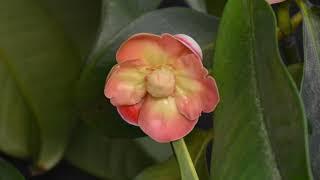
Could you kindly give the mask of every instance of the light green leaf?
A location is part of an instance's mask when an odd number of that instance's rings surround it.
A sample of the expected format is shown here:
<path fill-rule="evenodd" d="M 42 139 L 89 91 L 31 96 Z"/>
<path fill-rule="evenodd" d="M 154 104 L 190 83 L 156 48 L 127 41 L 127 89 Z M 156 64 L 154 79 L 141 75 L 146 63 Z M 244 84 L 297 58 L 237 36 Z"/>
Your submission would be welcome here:
<path fill-rule="evenodd" d="M 72 48 L 57 23 L 52 20 L 45 10 L 37 1 L 29 0 L 0 0 L 0 55 L 0 78 L 6 83 L 1 83 L 0 87 L 1 101 L 0 113 L 1 131 L 1 150 L 9 154 L 15 155 L 19 157 L 31 156 L 31 151 L 26 147 L 31 146 L 34 151 L 37 165 L 42 169 L 50 169 L 62 156 L 69 136 L 69 132 L 72 125 L 72 106 L 73 84 L 79 73 L 79 62 Z M 11 143 L 10 147 L 5 147 L 9 142 Z"/>
<path fill-rule="evenodd" d="M 206 15 L 186 8 L 169 8 L 167 9 L 159 10 L 148 13 L 137 19 L 121 30 L 109 40 L 99 40 L 98 44 L 81 75 L 81 77 L 78 88 L 78 102 L 81 109 L 81 118 L 91 123 L 98 128 L 108 136 L 119 137 L 119 136 L 126 137 L 135 137 L 143 135 L 139 129 L 128 125 L 121 119 L 116 110 L 105 98 L 103 94 L 104 85 L 108 72 L 115 63 L 115 53 L 120 44 L 130 36 L 136 33 L 143 32 L 150 32 L 158 34 L 165 33 L 165 32 L 174 34 L 181 33 L 187 34 L 194 38 L 206 52 L 212 51 L 213 45 L 213 41 L 215 37 L 217 25 L 217 20 L 215 17 Z M 101 33 L 101 38 L 104 39 L 103 30 Z M 209 61 L 204 60 L 207 65 Z M 209 57 L 205 53 L 205 57 Z"/>
<path fill-rule="evenodd" d="M 310 137 L 310 144 L 311 162 L 315 179 L 319 180 L 320 176 L 320 131 L 319 127 L 320 123 L 320 30 L 320 10 L 309 7 L 304 2 L 299 0 L 298 3 L 302 12 L 303 18 L 303 34 L 304 56 L 304 66 L 302 82 L 301 89 L 301 95 L 303 99 L 306 110 L 307 116 L 311 123 L 312 129 L 312 133 Z"/>
<path fill-rule="evenodd" d="M 5 161 L 1 159 L 0 160 L 0 180 L 24 180 L 25 178 L 12 166 Z"/>
<path fill-rule="evenodd" d="M 191 134 L 186 137 L 185 139 L 188 149 L 191 158 L 195 166 L 200 179 L 208 179 L 208 170 L 206 164 L 205 153 L 207 145 L 212 139 L 212 134 L 206 131 L 202 131 L 198 129 L 194 129 Z M 181 179 L 180 173 L 179 166 L 174 155 L 171 158 L 163 162 L 152 166 L 147 168 L 138 175 L 135 179 L 136 180 L 179 180 Z"/>
<path fill-rule="evenodd" d="M 151 154 L 144 149 L 151 147 L 148 145 L 141 146 L 142 141 L 138 144 L 136 140 L 107 138 L 104 137 L 93 129 L 84 124 L 80 124 L 76 131 L 66 154 L 67 160 L 77 167 L 78 167 L 98 177 L 106 179 L 128 180 L 131 179 L 146 167 L 158 161 Z M 162 144 L 157 144 L 156 147 L 167 152 L 166 145 Z M 167 155 L 162 156 L 166 157 Z"/>
<path fill-rule="evenodd" d="M 214 140 L 211 175 L 211 180 L 303 180 L 312 179 L 309 166 L 307 134 L 307 123 L 297 89 L 289 75 L 280 57 L 277 43 L 275 18 L 272 10 L 265 0 L 228 0 L 221 22 L 215 49 L 214 74 L 216 78 L 221 97 L 221 101 L 215 113 L 214 128 Z"/>

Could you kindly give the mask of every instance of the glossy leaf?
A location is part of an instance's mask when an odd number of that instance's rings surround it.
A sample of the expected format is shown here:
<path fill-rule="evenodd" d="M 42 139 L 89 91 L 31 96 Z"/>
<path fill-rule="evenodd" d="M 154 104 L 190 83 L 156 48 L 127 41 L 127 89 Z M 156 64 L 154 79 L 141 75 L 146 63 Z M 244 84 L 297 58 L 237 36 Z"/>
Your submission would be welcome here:
<path fill-rule="evenodd" d="M 190 7 L 200 12 L 206 13 L 206 6 L 204 0 L 186 0 L 186 1 L 189 5 Z"/>
<path fill-rule="evenodd" d="M 188 149 L 191 158 L 196 168 L 198 175 L 200 179 L 208 179 L 208 172 L 206 164 L 205 153 L 207 145 L 212 139 L 212 134 L 208 132 L 199 130 L 200 129 L 194 129 L 191 134 L 186 137 L 185 139 Z M 179 166 L 174 155 L 169 159 L 161 163 L 152 166 L 147 168 L 138 175 L 134 180 L 151 180 L 149 179 L 158 180 L 177 180 L 181 179 L 180 173 Z"/>
<path fill-rule="evenodd" d="M 281 180 L 307 180 L 312 179 L 309 167 L 307 133 L 307 123 L 297 89 L 289 75 L 280 57 L 277 43 L 275 18 L 271 7 L 263 0 L 228 0 L 221 22 L 215 49 L 214 74 L 220 91 L 221 101 L 215 112 L 214 131 L 214 144 L 212 154 L 211 180 Z"/>
<path fill-rule="evenodd" d="M 0 180 L 24 180 L 25 178 L 12 166 L 5 161 L 1 159 L 0 160 Z"/>
<path fill-rule="evenodd" d="M 27 149 L 28 145 L 34 150 L 38 166 L 42 169 L 50 169 L 62 156 L 69 136 L 69 132 L 72 124 L 72 113 L 73 109 L 72 98 L 73 85 L 78 75 L 79 69 L 78 57 L 73 53 L 73 49 L 70 45 L 60 28 L 50 17 L 42 6 L 38 2 L 31 0 L 1 0 L 0 13 L 0 47 L 1 57 L 0 78 L 6 82 L 1 84 L 0 90 L 2 95 L 1 102 L 1 123 L 5 129 L 1 129 L 1 150 L 9 154 L 20 156 L 31 156 L 31 152 Z M 10 143 L 9 147 L 3 147 Z"/>
<path fill-rule="evenodd" d="M 109 137 L 111 136 L 116 137 L 122 136 L 123 137 L 135 137 L 143 135 L 139 129 L 128 125 L 121 119 L 116 110 L 104 96 L 103 92 L 105 80 L 110 69 L 115 63 L 115 53 L 117 49 L 123 41 L 133 34 L 141 32 L 149 32 L 157 34 L 168 32 L 173 34 L 182 33 L 187 34 L 194 38 L 206 52 L 213 47 L 212 43 L 215 38 L 217 23 L 217 18 L 210 16 L 184 8 L 169 8 L 167 9 L 159 10 L 148 13 L 134 21 L 130 23 L 127 27 L 122 29 L 109 41 L 99 40 L 100 42 L 104 42 L 97 46 L 82 73 L 78 88 L 78 99 L 79 105 L 82 110 L 81 118 L 97 127 Z M 102 35 L 101 39 L 105 39 Z"/>
<path fill-rule="evenodd" d="M 112 41 L 118 36 L 119 32 L 125 28 L 133 21 L 142 15 L 157 8 L 162 0 L 129 0 L 131 1 L 125 0 L 102 0 L 103 4 L 103 9 L 101 22 L 99 35 L 97 40 L 96 45 L 92 52 L 93 57 L 94 56 L 101 53 L 104 53 L 105 49 L 110 43 Z"/>
<path fill-rule="evenodd" d="M 298 1 L 300 7 L 302 11 L 304 21 L 303 28 L 304 59 L 305 63 L 304 68 L 301 93 L 304 103 L 306 110 L 307 116 L 311 123 L 312 129 L 312 133 L 310 139 L 310 149 L 313 172 L 316 180 L 320 178 L 320 127 L 320 87 L 320 34 L 319 30 L 320 26 L 320 15 L 319 10 L 311 9 L 302 1 Z"/>
<path fill-rule="evenodd" d="M 168 152 L 164 145 L 152 143 L 141 147 L 142 142 L 138 143 L 134 140 L 128 139 L 112 139 L 104 137 L 93 129 L 83 124 L 81 124 L 76 131 L 66 154 L 67 160 L 77 167 L 78 167 L 98 177 L 106 179 L 115 179 L 119 180 L 126 179 L 131 179 L 143 169 L 158 161 L 150 153 L 145 150 L 148 146 L 153 145 L 159 149 L 164 150 L 164 152 Z M 167 155 L 163 155 L 165 158 Z"/>

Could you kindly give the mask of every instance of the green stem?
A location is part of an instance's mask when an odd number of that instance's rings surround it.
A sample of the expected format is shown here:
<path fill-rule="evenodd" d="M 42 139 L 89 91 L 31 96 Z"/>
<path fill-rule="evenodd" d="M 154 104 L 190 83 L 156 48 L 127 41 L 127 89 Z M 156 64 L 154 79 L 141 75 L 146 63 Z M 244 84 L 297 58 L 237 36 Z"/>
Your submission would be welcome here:
<path fill-rule="evenodd" d="M 298 47 L 297 47 L 295 38 L 292 35 L 295 29 L 292 28 L 299 26 L 296 24 L 300 22 L 298 21 L 302 21 L 301 15 L 294 16 L 291 20 L 290 15 L 290 1 L 286 1 L 282 3 L 281 2 L 277 10 L 277 16 L 279 31 L 283 36 L 282 38 L 283 46 L 283 50 L 286 61 L 288 64 L 292 64 L 297 63 L 302 61 L 298 52 Z"/>
<path fill-rule="evenodd" d="M 292 29 L 290 15 L 289 10 L 290 2 L 288 1 L 286 1 L 282 3 L 281 2 L 278 8 L 277 13 L 278 25 L 281 32 L 286 36 L 288 36 L 290 33 L 291 35 Z"/>
<path fill-rule="evenodd" d="M 183 138 L 182 138 L 179 140 L 171 142 L 172 147 L 174 151 L 177 161 L 179 165 L 181 177 L 182 180 L 199 180 L 198 176 L 196 171 L 189 153 L 187 147 Z"/>
<path fill-rule="evenodd" d="M 295 31 L 299 26 L 302 22 L 303 18 L 302 19 L 302 14 L 303 13 L 299 12 L 297 13 L 291 17 L 291 26 L 292 28 L 291 33 L 294 32 L 295 32 Z M 286 35 L 284 35 L 284 34 L 281 30 L 280 32 L 280 28 L 277 29 L 278 33 L 277 31 L 278 35 L 278 40 L 282 40 Z"/>

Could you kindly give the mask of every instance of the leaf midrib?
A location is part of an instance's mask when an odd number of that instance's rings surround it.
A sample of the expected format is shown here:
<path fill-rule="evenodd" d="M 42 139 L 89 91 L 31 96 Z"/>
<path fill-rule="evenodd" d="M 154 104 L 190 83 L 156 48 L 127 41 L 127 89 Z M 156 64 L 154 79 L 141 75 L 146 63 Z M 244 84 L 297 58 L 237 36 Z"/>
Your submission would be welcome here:
<path fill-rule="evenodd" d="M 18 77 L 14 74 L 16 74 L 13 67 L 9 61 L 9 59 L 6 54 L 4 50 L 0 48 L 0 61 L 2 61 L 5 67 L 5 69 L 7 69 L 9 75 L 7 76 L 11 76 L 12 80 L 13 80 L 17 90 L 19 93 L 23 101 L 26 106 L 25 107 L 31 115 L 31 117 L 38 119 L 35 108 L 32 103 L 27 96 L 27 94 L 24 89 L 20 82 Z M 38 130 L 39 126 L 36 120 L 34 124 L 35 126 L 36 124 L 36 127 Z"/>
<path fill-rule="evenodd" d="M 281 174 L 279 170 L 279 165 L 274 152 L 271 142 L 269 132 L 267 129 L 266 123 L 265 121 L 266 117 L 265 115 L 262 107 L 263 107 L 262 103 L 263 99 L 261 95 L 261 89 L 259 85 L 259 80 L 257 77 L 256 79 L 257 75 L 256 69 L 258 69 L 257 66 L 256 60 L 257 56 L 257 52 L 255 50 L 256 44 L 255 24 L 254 13 L 253 3 L 256 3 L 252 1 L 251 0 L 248 4 L 249 14 L 250 38 L 249 37 L 250 43 L 250 64 L 252 71 L 252 76 L 251 74 L 255 94 L 256 98 L 255 99 L 255 103 L 257 106 L 257 110 L 261 121 L 261 125 L 265 132 L 267 136 L 267 140 L 265 137 L 266 142 L 270 148 L 270 152 L 273 158 L 274 163 L 277 167 L 276 170 L 281 179 L 282 179 Z"/>

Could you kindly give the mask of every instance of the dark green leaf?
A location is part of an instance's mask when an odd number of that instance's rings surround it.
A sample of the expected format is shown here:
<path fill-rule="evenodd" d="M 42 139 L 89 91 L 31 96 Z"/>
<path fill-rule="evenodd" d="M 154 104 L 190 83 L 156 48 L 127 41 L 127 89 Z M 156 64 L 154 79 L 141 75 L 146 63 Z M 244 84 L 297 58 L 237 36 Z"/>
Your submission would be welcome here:
<path fill-rule="evenodd" d="M 95 0 L 91 1 L 85 0 L 40 0 L 48 10 L 49 14 L 62 25 L 63 29 L 66 33 L 71 39 L 76 49 L 81 55 L 83 59 L 87 56 L 89 51 L 92 47 L 98 31 L 98 27 L 100 20 L 102 0 Z"/>
<path fill-rule="evenodd" d="M 290 74 L 295 82 L 296 85 L 299 91 L 301 84 L 301 82 L 303 74 L 303 63 L 295 63 L 297 64 L 292 64 L 288 66 L 288 70 Z"/>
<path fill-rule="evenodd" d="M 77 167 L 78 167 L 98 177 L 106 179 L 128 180 L 131 179 L 143 169 L 159 160 L 159 155 L 156 160 L 150 152 L 144 149 L 148 148 L 152 145 L 159 150 L 163 150 L 164 152 L 168 152 L 164 145 L 152 143 L 141 145 L 145 142 L 128 139 L 112 139 L 104 137 L 93 129 L 84 124 L 80 124 L 76 131 L 66 154 L 67 160 Z M 162 155 L 160 159 L 167 156 L 168 155 Z"/>
<path fill-rule="evenodd" d="M 206 4 L 207 10 L 208 13 L 214 15 L 218 17 L 221 17 L 222 15 L 223 10 L 225 5 L 227 1 L 228 0 L 206 0 Z"/>
<path fill-rule="evenodd" d="M 122 29 L 109 41 L 98 40 L 105 43 L 98 43 L 97 48 L 92 55 L 82 74 L 78 89 L 78 99 L 81 110 L 82 108 L 81 115 L 82 119 L 92 122 L 97 127 L 102 129 L 106 136 L 129 136 L 133 137 L 142 135 L 139 129 L 128 125 L 121 119 L 116 110 L 104 97 L 103 92 L 105 79 L 109 71 L 115 63 L 115 52 L 122 42 L 127 39 L 130 35 L 141 32 L 150 32 L 158 34 L 167 32 L 172 34 L 183 33 L 190 35 L 196 39 L 202 48 L 208 52 L 208 49 L 212 48 L 215 37 L 217 25 L 217 18 L 210 16 L 184 8 L 169 8 L 148 13 L 134 21 L 130 23 L 127 27 Z M 103 31 L 100 38 L 104 39 L 103 35 Z M 205 59 L 205 64 L 208 64 Z M 119 128 L 114 128 L 115 126 Z"/>
<path fill-rule="evenodd" d="M 1 150 L 13 155 L 24 156 L 30 156 L 31 153 L 26 146 L 31 145 L 36 152 L 37 165 L 44 169 L 51 168 L 62 156 L 69 136 L 69 132 L 72 124 L 72 106 L 73 84 L 79 73 L 79 62 L 71 47 L 60 28 L 50 17 L 42 6 L 34 0 L 0 0 L 0 49 L 1 53 L 0 64 L 0 74 L 1 82 L 5 82 L 0 84 L 1 98 L 1 108 L 0 112 L 1 122 L 1 141 Z M 11 147 L 5 147 L 9 142 Z"/>
<path fill-rule="evenodd" d="M 211 175 L 211 180 L 307 180 L 312 179 L 309 166 L 307 135 L 307 123 L 297 89 L 285 68 L 279 55 L 276 34 L 276 27 L 275 18 L 272 10 L 265 0 L 228 0 L 221 22 L 215 50 L 214 74 L 220 91 L 221 101 L 215 113 L 214 130 L 214 140 Z"/>
<path fill-rule="evenodd" d="M 302 82 L 301 93 L 304 103 L 306 110 L 307 116 L 311 123 L 312 129 L 312 134 L 310 138 L 310 149 L 313 172 L 316 180 L 320 180 L 320 127 L 319 129 L 320 121 L 320 30 L 320 15 L 319 10 L 311 9 L 304 4 L 303 1 L 298 1 L 300 7 L 302 11 L 304 22 L 303 26 L 304 52 L 304 60 L 305 62 Z"/>
<path fill-rule="evenodd" d="M 199 130 L 200 129 L 194 129 L 191 134 L 186 137 L 185 140 L 192 160 L 195 166 L 198 173 L 200 179 L 208 179 L 208 172 L 206 164 L 205 155 L 206 148 L 208 144 L 212 138 L 212 134 L 208 132 Z M 166 161 L 152 166 L 147 168 L 138 175 L 135 179 L 136 180 L 179 180 L 181 179 L 180 174 L 179 166 L 174 156 Z"/>
<path fill-rule="evenodd" d="M 0 180 L 24 180 L 24 177 L 12 166 L 6 162 L 4 160 L 0 159 Z"/>
<path fill-rule="evenodd" d="M 131 1 L 125 0 L 102 0 L 103 4 L 103 8 L 102 17 L 100 28 L 100 33 L 97 40 L 96 45 L 92 52 L 93 57 L 94 56 L 104 52 L 106 48 L 110 45 L 110 42 L 114 40 L 118 36 L 119 32 L 125 28 L 133 21 L 142 15 L 157 8 L 161 1 L 162 0 L 129 0 Z"/>
<path fill-rule="evenodd" d="M 103 0 L 103 9 L 99 35 L 94 49 L 92 50 L 91 55 L 88 60 L 89 62 L 83 71 L 82 76 L 77 92 L 78 109 L 80 110 L 80 118 L 85 121 L 91 126 L 106 134 L 107 137 L 135 137 L 144 136 L 144 135 L 139 128 L 130 126 L 122 120 L 112 105 L 106 101 L 103 95 L 103 87 L 108 69 L 109 66 L 103 68 L 103 71 L 96 72 L 96 70 L 92 68 L 88 69 L 88 66 L 91 66 L 95 64 L 95 59 L 106 51 L 108 51 L 110 45 L 117 40 L 117 38 L 122 30 L 134 20 L 143 14 L 156 8 L 159 4 L 161 0 L 148 1 L 150 0 Z M 91 76 L 93 75 L 99 73 L 99 76 Z M 89 77 L 86 76 L 90 73 Z M 88 71 L 94 71 L 92 72 L 86 72 Z"/>

